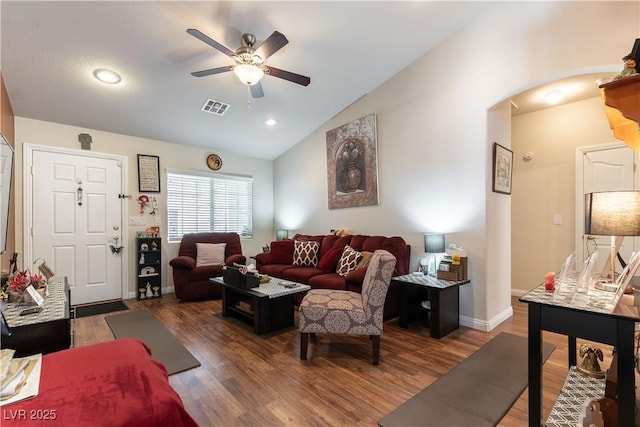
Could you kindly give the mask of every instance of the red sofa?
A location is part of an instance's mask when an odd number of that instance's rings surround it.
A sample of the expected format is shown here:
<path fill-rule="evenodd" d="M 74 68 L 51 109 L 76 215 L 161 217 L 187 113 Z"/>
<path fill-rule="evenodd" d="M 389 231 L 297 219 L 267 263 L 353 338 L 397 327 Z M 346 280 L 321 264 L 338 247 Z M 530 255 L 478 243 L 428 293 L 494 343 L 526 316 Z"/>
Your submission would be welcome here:
<path fill-rule="evenodd" d="M 169 262 L 173 270 L 175 293 L 177 298 L 192 300 L 221 297 L 221 286 L 209 282 L 209 278 L 222 276 L 223 265 L 216 265 L 196 266 L 197 252 L 196 243 L 226 243 L 224 257 L 224 265 L 233 265 L 233 263 L 245 264 L 247 258 L 242 255 L 241 239 L 237 233 L 223 233 L 205 232 L 203 233 L 190 233 L 183 235 L 180 245 L 178 256 Z"/>
<path fill-rule="evenodd" d="M 263 253 L 256 255 L 256 266 L 260 273 L 275 277 L 306 284 L 313 288 L 347 290 L 360 292 L 367 267 L 359 267 L 349 273 L 344 277 L 335 272 L 335 264 L 329 268 L 333 267 L 332 271 L 328 271 L 326 263 L 323 264 L 323 257 L 331 250 L 341 253 L 346 245 L 357 251 L 373 252 L 378 249 L 385 249 L 397 258 L 393 276 L 408 274 L 410 261 L 410 246 L 400 237 L 394 237 L 355 235 L 339 237 L 335 235 L 306 235 L 299 234 L 288 240 L 289 244 L 284 241 L 272 242 L 270 252 Z M 291 242 L 297 240 L 315 241 L 320 244 L 318 255 L 318 266 L 313 267 L 293 265 L 293 246 Z M 392 285 L 388 291 L 384 309 L 384 319 L 392 318 L 398 315 L 400 300 L 399 287 Z M 295 302 L 298 306 L 306 292 L 295 293 Z"/>

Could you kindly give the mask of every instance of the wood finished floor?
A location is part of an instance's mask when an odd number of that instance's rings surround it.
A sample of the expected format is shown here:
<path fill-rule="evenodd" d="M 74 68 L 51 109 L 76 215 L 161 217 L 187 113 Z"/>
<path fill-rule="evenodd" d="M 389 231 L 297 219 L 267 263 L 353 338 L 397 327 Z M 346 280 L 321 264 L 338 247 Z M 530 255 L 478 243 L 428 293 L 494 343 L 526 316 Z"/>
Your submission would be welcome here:
<path fill-rule="evenodd" d="M 182 399 L 188 411 L 201 426 L 375 426 L 380 419 L 432 383 L 501 332 L 527 337 L 527 306 L 512 297 L 514 315 L 489 333 L 463 327 L 439 340 L 431 338 L 427 326 L 416 321 L 408 330 L 400 328 L 396 319 L 386 322 L 381 342 L 380 366 L 371 366 L 371 343 L 367 337 L 318 336 L 318 341 L 309 348 L 310 361 L 299 361 L 299 335 L 296 328 L 264 336 L 256 336 L 249 327 L 237 321 L 222 318 L 220 300 L 183 303 L 178 302 L 172 293 L 160 299 L 145 301 L 125 300 L 131 310 L 148 309 L 170 329 L 201 363 L 201 367 L 171 376 L 170 382 Z M 544 340 L 557 346 L 544 367 L 544 419 L 548 415 L 565 379 L 567 354 L 567 344 L 565 336 L 544 332 Z M 77 347 L 112 340 L 113 336 L 104 319 L 108 314 L 76 319 L 74 325 Z M 526 426 L 528 421 L 528 394 L 526 390 L 501 422 L 500 426 Z M 610 348 L 603 347 L 605 354 L 604 369 L 610 362 Z"/>

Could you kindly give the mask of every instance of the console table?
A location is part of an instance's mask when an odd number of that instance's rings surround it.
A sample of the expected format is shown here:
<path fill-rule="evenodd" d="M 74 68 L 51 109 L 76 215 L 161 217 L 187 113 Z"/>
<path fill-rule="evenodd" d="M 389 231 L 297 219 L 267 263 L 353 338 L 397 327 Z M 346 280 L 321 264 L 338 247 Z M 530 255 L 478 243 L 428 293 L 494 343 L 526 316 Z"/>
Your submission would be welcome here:
<path fill-rule="evenodd" d="M 15 358 L 39 353 L 46 354 L 70 348 L 72 344 L 71 334 L 70 297 L 70 291 L 66 277 L 63 278 L 51 278 L 48 282 L 48 295 L 44 298 L 43 310 L 38 313 L 20 316 L 20 312 L 29 307 L 21 304 L 9 303 L 4 313 L 8 325 L 12 330 L 12 336 L 3 336 L 0 344 L 0 348 L 9 348 L 16 351 Z"/>
<path fill-rule="evenodd" d="M 393 277 L 392 281 L 399 285 L 401 290 L 401 300 L 399 320 L 399 325 L 404 328 L 408 328 L 409 323 L 419 317 L 421 313 L 429 312 L 430 316 L 429 324 L 431 337 L 438 339 L 459 328 L 459 287 L 470 282 L 469 280 L 449 281 L 422 274 L 408 274 Z M 427 307 L 421 305 L 421 301 L 426 301 Z"/>
<path fill-rule="evenodd" d="M 529 427 L 538 427 L 542 425 L 542 330 L 544 330 L 568 336 L 568 364 L 570 368 L 576 365 L 577 354 L 576 347 L 576 338 L 608 344 L 616 347 L 618 358 L 618 426 L 634 426 L 635 388 L 634 339 L 634 324 L 640 320 L 637 308 L 620 303 L 620 294 L 593 289 L 587 294 L 574 293 L 575 286 L 570 284 L 561 284 L 555 292 L 547 291 L 540 285 L 523 296 L 519 300 L 528 304 L 529 404 Z M 575 411 L 582 409 L 576 406 Z"/>

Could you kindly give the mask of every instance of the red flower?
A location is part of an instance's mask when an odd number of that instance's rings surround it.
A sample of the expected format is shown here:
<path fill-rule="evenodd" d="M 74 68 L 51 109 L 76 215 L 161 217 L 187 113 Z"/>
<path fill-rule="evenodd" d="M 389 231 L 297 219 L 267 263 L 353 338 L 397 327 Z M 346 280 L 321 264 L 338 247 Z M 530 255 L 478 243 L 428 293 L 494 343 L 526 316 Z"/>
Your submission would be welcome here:
<path fill-rule="evenodd" d="M 9 282 L 9 287 L 11 291 L 18 292 L 24 292 L 29 285 L 31 285 L 36 289 L 46 286 L 45 285 L 44 277 L 40 274 L 31 274 L 28 269 L 17 273 Z"/>
<path fill-rule="evenodd" d="M 9 283 L 9 288 L 10 286 L 11 291 L 18 292 L 22 292 L 26 289 L 27 285 L 27 280 L 25 272 L 18 272 L 14 277 Z"/>

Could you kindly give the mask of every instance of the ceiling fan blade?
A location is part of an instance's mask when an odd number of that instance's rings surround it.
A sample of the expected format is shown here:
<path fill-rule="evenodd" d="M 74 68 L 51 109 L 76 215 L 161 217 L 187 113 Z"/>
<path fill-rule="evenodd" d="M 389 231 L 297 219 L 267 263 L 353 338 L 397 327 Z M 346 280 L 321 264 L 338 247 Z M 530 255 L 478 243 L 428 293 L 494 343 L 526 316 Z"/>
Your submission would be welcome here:
<path fill-rule="evenodd" d="M 255 84 L 250 86 L 250 91 L 253 98 L 262 98 L 264 95 L 263 89 L 260 81 Z"/>
<path fill-rule="evenodd" d="M 287 44 L 288 44 L 288 40 L 281 32 L 275 31 L 256 49 L 255 54 L 259 56 L 264 60 L 279 50 Z"/>
<path fill-rule="evenodd" d="M 236 53 L 228 48 L 217 42 L 198 30 L 196 29 L 187 29 L 187 33 L 195 37 L 214 48 L 228 56 L 232 57 L 236 55 Z"/>
<path fill-rule="evenodd" d="M 310 79 L 309 77 L 294 73 L 269 66 L 263 66 L 269 70 L 268 76 L 269 75 L 290 81 L 307 87 L 310 83 Z"/>
<path fill-rule="evenodd" d="M 196 72 L 192 72 L 191 75 L 198 77 L 208 76 L 211 75 L 231 71 L 233 68 L 232 64 L 228 66 L 220 67 L 200 71 Z"/>

